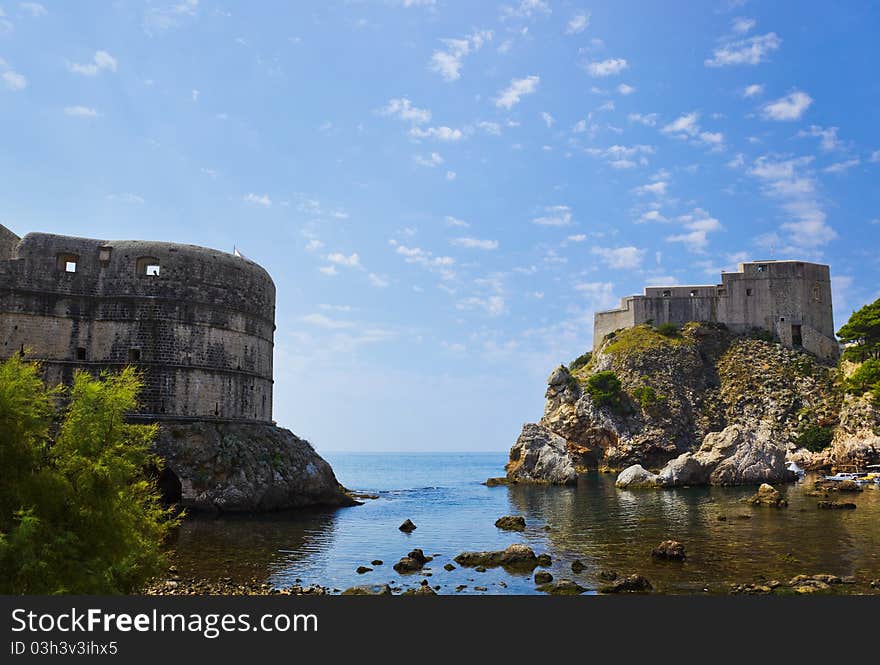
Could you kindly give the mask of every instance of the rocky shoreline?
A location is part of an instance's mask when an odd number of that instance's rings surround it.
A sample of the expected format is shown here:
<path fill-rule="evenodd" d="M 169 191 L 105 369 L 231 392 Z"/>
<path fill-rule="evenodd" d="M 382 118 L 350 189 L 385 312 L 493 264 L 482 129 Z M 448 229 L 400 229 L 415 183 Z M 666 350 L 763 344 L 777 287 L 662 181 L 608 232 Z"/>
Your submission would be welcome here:
<path fill-rule="evenodd" d="M 827 366 L 814 357 L 764 340 L 734 335 L 718 324 L 691 323 L 670 334 L 645 324 L 610 334 L 586 361 L 556 368 L 548 377 L 544 414 L 538 423 L 527 423 L 510 451 L 505 482 L 568 485 L 576 483 L 580 473 L 592 470 L 620 472 L 619 488 L 649 487 L 656 488 L 702 485 L 739 485 L 790 482 L 797 478 L 790 468 L 792 462 L 807 470 L 880 463 L 880 410 L 870 396 L 843 395 L 840 379 L 853 368 Z"/>

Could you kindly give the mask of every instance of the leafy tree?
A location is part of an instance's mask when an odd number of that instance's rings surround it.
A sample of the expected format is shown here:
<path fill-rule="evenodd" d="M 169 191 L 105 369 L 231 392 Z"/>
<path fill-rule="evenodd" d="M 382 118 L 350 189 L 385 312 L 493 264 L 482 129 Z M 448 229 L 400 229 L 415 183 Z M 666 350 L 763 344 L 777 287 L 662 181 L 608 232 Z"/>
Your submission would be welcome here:
<path fill-rule="evenodd" d="M 158 426 L 128 424 L 123 416 L 135 409 L 142 381 L 131 367 L 117 374 L 103 373 L 98 379 L 85 372 L 76 373 L 59 426 L 53 426 L 54 402 L 61 390 L 46 388 L 40 379 L 39 367 L 15 357 L 0 364 L 0 461 L 3 471 L 0 499 L 0 593 L 76 593 L 95 594 L 134 592 L 165 566 L 161 544 L 176 521 L 169 510 L 161 506 L 155 483 L 146 477 L 146 469 L 161 463 L 149 450 Z"/>
<path fill-rule="evenodd" d="M 869 359 L 861 364 L 855 371 L 846 381 L 846 391 L 857 395 L 861 395 L 867 392 L 871 392 L 875 398 L 880 399 L 880 359 Z"/>
<path fill-rule="evenodd" d="M 796 446 L 804 448 L 813 452 L 818 452 L 826 448 L 830 445 L 833 439 L 834 428 L 829 426 L 810 425 L 796 438 Z"/>
<path fill-rule="evenodd" d="M 838 338 L 843 342 L 849 345 L 844 352 L 844 357 L 850 360 L 861 361 L 871 358 L 880 359 L 880 298 L 872 303 L 864 306 L 852 314 L 849 320 L 837 333 Z"/>

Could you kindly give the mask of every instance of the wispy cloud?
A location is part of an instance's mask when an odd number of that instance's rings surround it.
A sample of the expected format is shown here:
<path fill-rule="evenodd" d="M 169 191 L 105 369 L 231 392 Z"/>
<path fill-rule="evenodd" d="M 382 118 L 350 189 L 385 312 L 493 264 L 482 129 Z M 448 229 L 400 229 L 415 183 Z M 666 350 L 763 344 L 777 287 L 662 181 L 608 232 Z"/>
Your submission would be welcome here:
<path fill-rule="evenodd" d="M 715 49 L 712 57 L 705 60 L 704 65 L 711 67 L 718 67 L 738 65 L 756 65 L 767 60 L 770 54 L 781 47 L 782 40 L 774 32 L 756 36 L 750 38 L 728 42 Z"/>
<path fill-rule="evenodd" d="M 433 152 L 426 156 L 420 155 L 414 155 L 414 160 L 417 165 L 429 168 L 433 168 L 443 164 L 444 160 L 440 154 L 436 152 Z"/>
<path fill-rule="evenodd" d="M 430 59 L 429 66 L 431 70 L 439 74 L 445 81 L 454 81 L 460 79 L 464 57 L 481 49 L 484 44 L 492 39 L 494 33 L 490 30 L 478 30 L 463 38 L 453 38 L 441 39 L 446 49 L 435 51 Z"/>
<path fill-rule="evenodd" d="M 500 92 L 496 100 L 496 106 L 501 108 L 510 109 L 519 102 L 522 96 L 532 94 L 536 91 L 540 81 L 540 76 L 532 75 L 521 79 L 513 79 L 508 87 L 504 90 Z"/>
<path fill-rule="evenodd" d="M 69 106 L 64 108 L 65 115 L 66 114 L 73 117 L 88 118 L 96 118 L 101 114 L 94 108 L 78 105 L 76 106 Z"/>
<path fill-rule="evenodd" d="M 756 22 L 753 18 L 738 17 L 733 19 L 731 27 L 732 31 L 737 34 L 745 34 L 751 31 L 756 26 Z"/>
<path fill-rule="evenodd" d="M 827 153 L 838 149 L 843 145 L 837 135 L 840 128 L 836 127 L 825 128 L 815 125 L 811 125 L 809 130 L 801 130 L 797 133 L 799 137 L 814 137 L 820 139 L 820 148 Z"/>
<path fill-rule="evenodd" d="M 546 0 L 521 0 L 517 5 L 504 5 L 501 9 L 501 20 L 515 18 L 531 18 L 537 15 L 548 14 L 552 12 L 550 5 Z"/>
<path fill-rule="evenodd" d="M 667 237 L 666 241 L 681 243 L 691 251 L 697 253 L 704 253 L 708 244 L 708 233 L 720 230 L 722 226 L 718 219 L 714 218 L 706 211 L 700 208 L 695 208 L 692 213 L 680 216 L 677 220 L 682 223 L 687 231 L 686 233 L 672 235 Z"/>
<path fill-rule="evenodd" d="M 590 17 L 591 16 L 590 12 L 581 10 L 581 11 L 576 12 L 568 22 L 566 26 L 565 33 L 570 35 L 582 33 L 589 25 Z"/>
<path fill-rule="evenodd" d="M 620 58 L 612 58 L 601 61 L 587 62 L 586 69 L 589 74 L 594 77 L 606 77 L 616 75 L 628 68 L 628 63 L 626 59 Z"/>
<path fill-rule="evenodd" d="M 387 105 L 378 110 L 379 115 L 394 117 L 411 123 L 415 125 L 425 124 L 430 122 L 432 115 L 430 110 L 415 107 L 407 97 L 390 99 Z"/>
<path fill-rule="evenodd" d="M 431 127 L 424 129 L 418 127 L 414 127 L 409 131 L 409 135 L 416 139 L 431 139 L 443 142 L 453 142 L 461 140 L 465 136 L 462 130 L 443 126 Z"/>
<path fill-rule="evenodd" d="M 570 207 L 565 205 L 554 205 L 545 208 L 545 214 L 539 217 L 532 219 L 532 223 L 542 226 L 550 226 L 557 227 L 570 225 L 572 222 L 572 212 Z"/>
<path fill-rule="evenodd" d="M 779 121 L 789 121 L 798 120 L 812 103 L 813 99 L 808 94 L 801 91 L 795 91 L 787 95 L 774 101 L 770 102 L 762 107 L 762 115 L 765 119 Z"/>
<path fill-rule="evenodd" d="M 829 173 L 843 173 L 856 166 L 862 162 L 857 158 L 853 158 L 845 161 L 835 163 L 823 169 L 824 172 Z"/>
<path fill-rule="evenodd" d="M 745 87 L 742 92 L 742 96 L 745 98 L 750 98 L 762 95 L 765 87 L 761 84 L 752 84 Z"/>
<path fill-rule="evenodd" d="M 640 267 L 644 258 L 645 250 L 632 246 L 624 246 L 615 248 L 601 247 L 595 247 L 591 248 L 591 253 L 598 256 L 608 267 L 616 269 L 634 269 Z"/>
<path fill-rule="evenodd" d="M 658 116 L 658 114 L 654 113 L 643 114 L 641 113 L 631 113 L 627 115 L 629 122 L 634 122 L 652 127 L 656 125 Z"/>
<path fill-rule="evenodd" d="M 25 76 L 15 71 L 5 60 L 0 59 L 0 78 L 7 89 L 14 91 L 18 91 L 27 87 L 27 80 Z"/>
<path fill-rule="evenodd" d="M 148 9 L 143 19 L 143 28 L 146 33 L 151 36 L 162 33 L 181 27 L 187 22 L 194 19 L 198 14 L 199 0 L 183 0 L 179 2 L 161 7 L 152 7 Z"/>
<path fill-rule="evenodd" d="M 244 196 L 244 201 L 248 203 L 258 205 L 265 208 L 271 207 L 272 201 L 268 195 L 264 194 L 260 195 L 254 193 L 250 193 Z"/>
<path fill-rule="evenodd" d="M 42 4 L 34 2 L 23 2 L 18 4 L 22 12 L 26 13 L 35 18 L 46 16 L 48 12 Z"/>
<path fill-rule="evenodd" d="M 495 250 L 500 246 L 498 240 L 479 239 L 471 237 L 460 237 L 451 240 L 450 242 L 452 245 L 470 249 Z"/>
<path fill-rule="evenodd" d="M 112 55 L 105 51 L 99 50 L 94 55 L 91 62 L 83 64 L 67 62 L 68 70 L 74 73 L 87 76 L 95 76 L 102 71 L 107 71 L 116 72 L 118 64 L 116 59 Z"/>

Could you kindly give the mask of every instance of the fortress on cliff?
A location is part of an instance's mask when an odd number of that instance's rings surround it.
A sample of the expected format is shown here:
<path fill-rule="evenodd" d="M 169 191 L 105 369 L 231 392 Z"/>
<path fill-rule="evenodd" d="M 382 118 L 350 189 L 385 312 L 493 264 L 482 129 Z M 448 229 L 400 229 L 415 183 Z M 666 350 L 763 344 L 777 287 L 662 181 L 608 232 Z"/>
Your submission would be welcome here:
<path fill-rule="evenodd" d="M 760 330 L 771 334 L 776 341 L 789 348 L 800 348 L 826 360 L 835 360 L 839 355 L 839 345 L 835 337 L 832 309 L 832 297 L 829 266 L 801 261 L 756 261 L 739 264 L 737 272 L 723 272 L 720 284 L 680 286 L 658 286 L 646 287 L 643 294 L 623 298 L 618 309 L 596 312 L 594 322 L 594 349 L 598 348 L 607 334 L 643 323 L 658 325 L 665 323 L 683 324 L 691 321 L 724 323 L 732 332 L 744 334 Z"/>
<path fill-rule="evenodd" d="M 272 422 L 273 353 L 275 286 L 266 270 L 244 258 L 201 247 L 160 242 L 98 240 L 30 232 L 21 239 L 0 224 L 0 358 L 19 353 L 42 363 L 47 382 L 70 384 L 75 370 L 119 369 L 130 364 L 142 370 L 145 380 L 140 416 L 148 420 Z"/>

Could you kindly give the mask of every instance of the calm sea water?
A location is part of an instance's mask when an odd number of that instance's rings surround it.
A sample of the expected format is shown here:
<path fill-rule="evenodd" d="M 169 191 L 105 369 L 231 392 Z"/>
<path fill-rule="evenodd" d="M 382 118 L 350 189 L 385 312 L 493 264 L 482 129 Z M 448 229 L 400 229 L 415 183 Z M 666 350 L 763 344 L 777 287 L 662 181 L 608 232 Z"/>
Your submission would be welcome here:
<path fill-rule="evenodd" d="M 880 578 L 880 487 L 833 498 L 855 502 L 859 508 L 851 511 L 817 510 L 815 497 L 807 496 L 812 479 L 781 488 L 791 504 L 787 509 L 757 508 L 740 503 L 756 488 L 694 488 L 658 491 L 620 491 L 610 474 L 587 474 L 576 487 L 485 487 L 485 478 L 502 475 L 507 453 L 435 454 L 402 454 L 330 453 L 325 456 L 346 488 L 379 494 L 362 506 L 333 510 L 311 510 L 254 517 L 192 518 L 184 523 L 175 542 L 181 576 L 265 581 L 277 586 L 315 583 L 341 590 L 356 584 L 387 583 L 406 588 L 419 585 L 422 574 L 398 575 L 390 566 L 416 546 L 434 557 L 428 579 L 442 593 L 536 593 L 532 577 L 490 569 L 485 574 L 460 568 L 447 572 L 441 567 L 461 551 L 501 549 L 519 541 L 553 557 L 552 575 L 573 579 L 592 590 L 601 584 L 599 571 L 645 574 L 659 591 L 670 593 L 726 592 L 730 584 L 822 572 L 868 579 Z M 685 563 L 653 563 L 649 551 L 667 537 L 684 542 L 689 556 Z M 507 514 L 524 515 L 528 527 L 522 534 L 495 529 L 496 519 Z M 402 533 L 397 527 L 408 517 L 419 527 L 411 534 Z M 575 576 L 569 566 L 579 558 L 587 568 Z M 363 564 L 375 570 L 360 576 L 354 571 Z M 371 566 L 373 559 L 384 560 L 383 566 Z"/>

